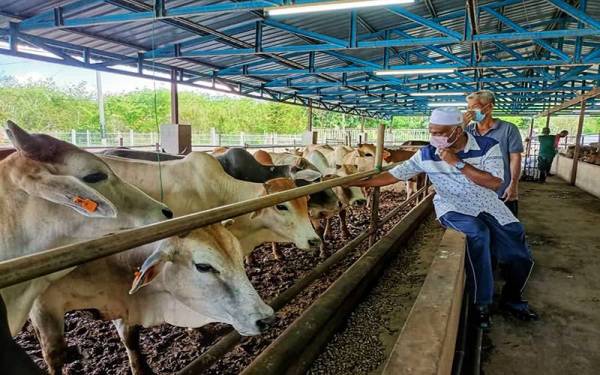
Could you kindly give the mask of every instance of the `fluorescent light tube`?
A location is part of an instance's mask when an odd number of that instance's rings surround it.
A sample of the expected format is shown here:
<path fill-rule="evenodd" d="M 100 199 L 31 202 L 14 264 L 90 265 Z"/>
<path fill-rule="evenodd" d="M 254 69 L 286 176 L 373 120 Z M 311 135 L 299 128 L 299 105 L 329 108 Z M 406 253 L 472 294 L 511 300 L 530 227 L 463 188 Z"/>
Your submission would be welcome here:
<path fill-rule="evenodd" d="M 431 102 L 433 103 L 428 103 L 428 106 L 431 107 L 466 107 L 467 105 L 466 103 L 450 102 Z"/>
<path fill-rule="evenodd" d="M 447 96 L 463 96 L 467 95 L 463 92 L 419 92 L 417 93 L 409 93 L 410 96 L 417 97 L 428 97 Z"/>
<path fill-rule="evenodd" d="M 328 11 L 352 9 L 371 7 L 413 3 L 415 0 L 363 0 L 361 1 L 341 1 L 316 4 L 302 4 L 290 6 L 286 6 L 266 9 L 267 13 L 271 16 L 288 15 L 307 13 L 324 12 Z"/>
<path fill-rule="evenodd" d="M 381 76 L 384 75 L 399 75 L 422 74 L 445 73 L 454 73 L 456 70 L 456 68 L 419 68 L 417 69 L 409 69 L 387 70 L 375 71 L 375 75 Z"/>

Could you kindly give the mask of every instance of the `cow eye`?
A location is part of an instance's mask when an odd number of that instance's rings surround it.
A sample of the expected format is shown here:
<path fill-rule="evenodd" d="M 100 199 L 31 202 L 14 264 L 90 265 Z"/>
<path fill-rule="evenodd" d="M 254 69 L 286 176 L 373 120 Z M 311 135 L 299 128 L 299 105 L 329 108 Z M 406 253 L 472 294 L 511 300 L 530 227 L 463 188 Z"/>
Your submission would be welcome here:
<path fill-rule="evenodd" d="M 374 156 L 370 153 L 366 153 L 365 156 L 370 157 Z"/>
<path fill-rule="evenodd" d="M 108 178 L 107 174 L 100 172 L 96 172 L 98 173 L 92 173 L 85 176 L 84 176 L 82 180 L 87 183 L 96 183 L 104 180 Z"/>
<path fill-rule="evenodd" d="M 198 272 L 205 273 L 211 272 L 212 273 L 220 273 L 216 269 L 209 264 L 201 263 L 198 263 L 194 264 Z"/>
<path fill-rule="evenodd" d="M 276 205 L 276 209 L 280 211 L 287 211 L 288 209 L 289 208 L 285 205 L 280 204 Z"/>

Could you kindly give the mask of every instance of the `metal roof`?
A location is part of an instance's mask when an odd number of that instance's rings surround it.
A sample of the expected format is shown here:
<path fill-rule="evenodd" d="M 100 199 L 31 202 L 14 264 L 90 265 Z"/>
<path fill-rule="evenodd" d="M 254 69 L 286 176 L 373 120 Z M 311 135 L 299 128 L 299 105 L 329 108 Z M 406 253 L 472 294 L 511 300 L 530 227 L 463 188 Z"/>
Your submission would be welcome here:
<path fill-rule="evenodd" d="M 431 102 L 464 101 L 464 96 L 436 97 L 414 97 L 409 93 L 428 92 L 468 92 L 485 88 L 497 93 L 499 111 L 509 114 L 531 115 L 600 85 L 600 1 L 594 0 L 460 0 L 416 0 L 411 4 L 287 16 L 270 17 L 265 10 L 286 4 L 323 3 L 332 0 L 248 0 L 226 1 L 154 0 L 0 0 L 0 42 L 0 53 L 125 74 L 168 80 L 173 73 L 180 83 L 230 91 L 244 95 L 376 117 L 427 113 Z M 454 68 L 455 73 L 379 76 L 374 73 L 381 70 L 401 70 L 413 68 Z M 35 46 L 52 54 L 42 55 L 23 49 L 23 45 Z"/>

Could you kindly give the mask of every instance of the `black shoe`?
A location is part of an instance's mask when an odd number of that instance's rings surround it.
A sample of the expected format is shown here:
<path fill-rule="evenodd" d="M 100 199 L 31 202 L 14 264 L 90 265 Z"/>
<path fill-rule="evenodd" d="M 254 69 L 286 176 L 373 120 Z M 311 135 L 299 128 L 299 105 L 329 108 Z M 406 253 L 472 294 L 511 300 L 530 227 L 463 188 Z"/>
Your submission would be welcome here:
<path fill-rule="evenodd" d="M 540 319 L 537 313 L 529 307 L 527 301 L 519 301 L 515 302 L 500 302 L 500 310 L 522 321 L 536 321 Z"/>
<path fill-rule="evenodd" d="M 491 319 L 488 305 L 473 305 L 473 313 L 475 324 L 481 329 L 487 331 L 491 328 Z"/>

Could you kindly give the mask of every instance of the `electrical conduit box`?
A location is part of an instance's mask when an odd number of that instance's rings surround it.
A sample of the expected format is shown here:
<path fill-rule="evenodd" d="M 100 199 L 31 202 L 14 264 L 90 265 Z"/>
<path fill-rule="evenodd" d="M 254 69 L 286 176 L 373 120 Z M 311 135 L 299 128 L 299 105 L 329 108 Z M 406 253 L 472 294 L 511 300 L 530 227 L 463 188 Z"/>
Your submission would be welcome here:
<path fill-rule="evenodd" d="M 191 125 L 171 124 L 164 124 L 160 126 L 160 142 L 161 146 L 167 153 L 179 155 L 180 154 L 189 154 L 192 150 L 192 140 Z"/>

